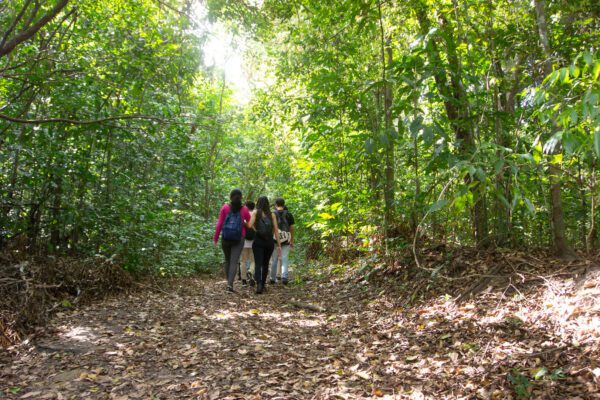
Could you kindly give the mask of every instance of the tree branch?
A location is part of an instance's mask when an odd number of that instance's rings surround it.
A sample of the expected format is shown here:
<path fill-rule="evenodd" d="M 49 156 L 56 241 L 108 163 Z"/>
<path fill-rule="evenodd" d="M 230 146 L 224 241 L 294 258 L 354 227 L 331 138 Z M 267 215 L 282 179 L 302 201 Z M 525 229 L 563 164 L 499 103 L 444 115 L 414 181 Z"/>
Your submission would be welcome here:
<path fill-rule="evenodd" d="M 69 0 L 60 0 L 50 11 L 41 18 L 32 26 L 19 33 L 9 41 L 4 44 L 0 49 L 0 57 L 7 55 L 15 49 L 15 47 L 32 37 L 36 33 L 44 26 L 59 14 L 66 5 L 68 4 Z"/>
<path fill-rule="evenodd" d="M 18 23 L 25 13 L 31 2 L 31 0 L 27 0 L 20 11 L 15 18 L 13 22 L 9 28 L 5 33 L 3 36 L 2 40 L 0 42 L 0 48 L 3 48 L 4 45 L 8 39 L 8 38 L 13 31 L 16 27 Z"/>
<path fill-rule="evenodd" d="M 144 115 L 125 115 L 109 117 L 91 120 L 77 120 L 66 118 L 52 118 L 32 120 L 12 117 L 4 114 L 0 114 L 0 119 L 15 123 L 35 125 L 38 125 L 50 123 L 63 123 L 77 125 L 87 125 L 119 120 L 132 120 L 134 119 L 147 120 L 159 122 L 166 122 L 168 121 L 154 116 Z"/>

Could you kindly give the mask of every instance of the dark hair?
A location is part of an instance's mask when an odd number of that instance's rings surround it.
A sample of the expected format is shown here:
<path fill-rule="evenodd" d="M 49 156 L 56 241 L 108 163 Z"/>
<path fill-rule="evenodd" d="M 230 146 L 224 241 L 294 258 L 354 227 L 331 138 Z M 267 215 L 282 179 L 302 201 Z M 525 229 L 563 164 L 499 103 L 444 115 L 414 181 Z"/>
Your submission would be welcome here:
<path fill-rule="evenodd" d="M 242 194 L 241 190 L 237 189 L 233 189 L 230 194 L 230 201 L 231 199 L 230 205 L 231 209 L 234 213 L 240 211 L 242 207 Z"/>
<path fill-rule="evenodd" d="M 275 205 L 278 207 L 284 207 L 285 205 L 285 200 L 282 198 L 280 197 L 275 199 Z"/>
<path fill-rule="evenodd" d="M 247 208 L 251 211 L 255 209 L 255 203 L 253 201 L 248 200 L 245 204 Z"/>
<path fill-rule="evenodd" d="M 256 221 L 258 221 L 265 215 L 270 219 L 272 219 L 272 217 L 268 198 L 266 196 L 262 196 L 258 198 L 256 206 L 257 213 L 256 217 Z"/>

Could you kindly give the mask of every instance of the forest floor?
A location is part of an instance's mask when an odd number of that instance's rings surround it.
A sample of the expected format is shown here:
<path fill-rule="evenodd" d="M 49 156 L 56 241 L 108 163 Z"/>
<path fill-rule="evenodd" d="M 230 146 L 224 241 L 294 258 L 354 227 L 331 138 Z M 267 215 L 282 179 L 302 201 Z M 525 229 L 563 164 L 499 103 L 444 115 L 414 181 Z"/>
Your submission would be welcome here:
<path fill-rule="evenodd" d="M 250 287 L 240 288 L 238 294 L 225 294 L 225 281 L 212 277 L 183 279 L 161 289 L 142 289 L 57 313 L 40 335 L 0 354 L 0 398 L 23 399 L 187 399 L 324 399 L 387 398 L 410 399 L 585 399 L 600 398 L 600 352 L 598 346 L 600 303 L 600 280 L 598 272 L 581 276 L 551 276 L 519 283 L 511 279 L 496 289 L 491 285 L 476 297 L 457 303 L 452 295 L 430 296 L 408 305 L 409 292 L 391 278 L 377 282 L 332 275 L 309 284 L 269 286 L 266 294 L 256 295 Z M 460 293 L 466 288 L 464 280 L 447 283 Z"/>

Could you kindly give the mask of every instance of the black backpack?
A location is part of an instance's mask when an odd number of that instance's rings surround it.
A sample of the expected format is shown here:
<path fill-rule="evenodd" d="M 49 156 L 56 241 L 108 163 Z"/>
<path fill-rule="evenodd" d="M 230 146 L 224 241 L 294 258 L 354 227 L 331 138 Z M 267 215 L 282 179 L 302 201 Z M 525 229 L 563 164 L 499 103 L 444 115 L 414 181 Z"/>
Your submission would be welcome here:
<path fill-rule="evenodd" d="M 254 240 L 256 233 L 256 231 L 252 228 L 246 228 L 245 239 L 250 241 Z"/>
<path fill-rule="evenodd" d="M 272 240 L 273 236 L 273 223 L 269 217 L 263 216 L 256 224 L 257 229 L 256 232 L 257 236 L 262 239 L 267 241 Z"/>
<path fill-rule="evenodd" d="M 290 232 L 290 226 L 288 220 L 288 211 L 286 210 L 277 210 L 276 212 L 278 224 L 278 230 L 286 232 Z"/>

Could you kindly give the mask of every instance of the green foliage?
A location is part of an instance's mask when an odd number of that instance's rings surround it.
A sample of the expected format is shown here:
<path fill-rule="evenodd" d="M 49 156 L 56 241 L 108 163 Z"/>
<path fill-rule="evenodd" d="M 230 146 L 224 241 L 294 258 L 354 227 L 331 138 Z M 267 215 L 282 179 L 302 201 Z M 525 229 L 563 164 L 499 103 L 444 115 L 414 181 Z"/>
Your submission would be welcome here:
<path fill-rule="evenodd" d="M 518 368 L 513 368 L 511 372 L 508 375 L 508 380 L 513 386 L 517 399 L 527 399 L 531 396 L 530 391 L 531 384 L 528 377 L 521 373 Z"/>
<path fill-rule="evenodd" d="M 183 14 L 184 2 L 171 1 L 168 8 L 156 1 L 84 1 L 70 4 L 28 41 L 23 42 L 7 57 L 0 57 L 0 130 L 2 137 L 0 160 L 0 246 L 21 243 L 28 252 L 118 255 L 127 269 L 176 274 L 217 268 L 221 262 L 211 244 L 215 214 L 236 177 L 231 175 L 227 158 L 239 140 L 231 133 L 243 118 L 231 102 L 231 93 L 221 81 L 202 69 L 200 49 L 203 38 L 192 31 L 192 22 Z M 18 18 L 18 12 L 26 3 L 13 4 L 0 17 L 3 22 Z M 5 116 L 38 122 L 12 121 Z"/>
<path fill-rule="evenodd" d="M 218 21 L 249 42 L 255 65 L 251 69 L 255 75 L 265 74 L 264 84 L 244 110 L 234 104 L 234 95 L 215 70 L 201 68 L 203 37 L 187 15 L 188 1 L 84 1 L 69 4 L 38 31 L 0 58 L 0 246 L 22 242 L 29 252 L 119 255 L 128 269 L 177 274 L 217 268 L 221 256 L 209 243 L 217 211 L 233 187 L 240 187 L 248 198 L 284 196 L 297 221 L 298 242 L 340 258 L 381 249 L 403 251 L 418 231 L 418 238 L 469 245 L 546 246 L 554 239 L 551 218 L 557 209 L 564 209 L 566 238 L 580 247 L 598 245 L 596 168 L 600 154 L 598 20 L 591 2 L 542 2 L 548 27 L 543 34 L 530 1 L 464 3 L 432 0 L 407 3 L 374 1 L 239 2 L 208 0 L 208 21 Z M 27 18 L 18 18 L 21 7 L 33 11 L 29 2 L 17 1 L 5 6 L 0 21 L 7 39 L 27 27 Z M 560 201 L 550 200 L 549 189 L 560 184 Z M 39 13 L 50 11 L 50 2 L 40 2 Z"/>
<path fill-rule="evenodd" d="M 549 43 L 556 52 L 554 58 L 546 61 L 532 4 L 525 2 L 498 2 L 465 5 L 433 0 L 401 4 L 372 1 L 326 4 L 316 1 L 285 5 L 277 1 L 266 1 L 263 9 L 271 18 L 270 30 L 263 38 L 276 69 L 277 83 L 256 99 L 257 117 L 273 131 L 284 131 L 295 152 L 290 172 L 268 171 L 278 190 L 286 190 L 301 209 L 307 229 L 320 240 L 341 236 L 370 240 L 377 230 L 363 228 L 383 226 L 384 195 L 387 163 L 385 150 L 394 145 L 396 197 L 394 207 L 397 225 L 411 236 L 418 224 L 429 238 L 473 245 L 475 224 L 487 241 L 506 246 L 546 246 L 551 240 L 548 166 L 552 164 L 560 166 L 567 238 L 580 245 L 597 243 L 595 231 L 588 235 L 596 210 L 589 210 L 590 200 L 596 197 L 595 178 L 596 159 L 600 151 L 598 105 L 597 19 L 591 18 L 594 12 L 588 3 L 570 5 L 544 2 L 548 23 Z M 392 86 L 393 129 L 385 129 L 384 90 Z M 392 61 L 382 65 L 382 54 L 391 48 Z M 547 77 L 542 66 L 551 63 L 555 71 Z M 474 218 L 479 211 L 484 223 Z M 555 120 L 559 130 L 551 131 Z"/>

